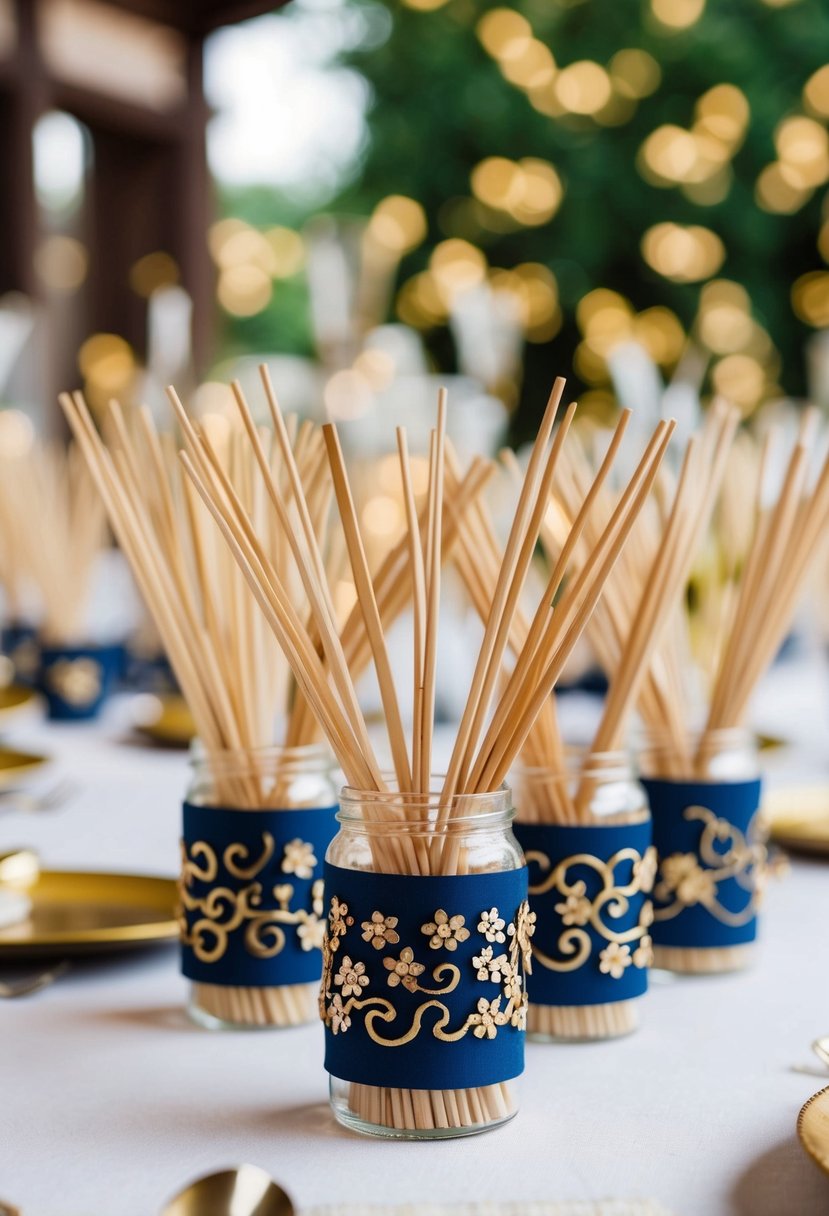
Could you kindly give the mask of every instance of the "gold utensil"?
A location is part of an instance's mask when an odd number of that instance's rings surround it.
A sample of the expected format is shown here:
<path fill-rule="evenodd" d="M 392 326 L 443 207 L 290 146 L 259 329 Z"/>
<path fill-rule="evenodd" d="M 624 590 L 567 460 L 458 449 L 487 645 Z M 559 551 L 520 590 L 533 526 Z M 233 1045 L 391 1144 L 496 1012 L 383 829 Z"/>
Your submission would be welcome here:
<path fill-rule="evenodd" d="M 68 971 L 71 964 L 65 960 L 58 964 L 33 976 L 29 976 L 10 981 L 0 981 L 0 999 L 14 999 L 31 995 L 49 986 Z M 2 1208 L 0 1208 L 0 1216 L 2 1216 Z"/>
<path fill-rule="evenodd" d="M 205 1176 L 191 1183 L 162 1209 L 161 1216 L 295 1216 L 294 1206 L 285 1191 L 274 1182 L 265 1171 L 253 1165 L 245 1164 L 237 1167 Z"/>
<path fill-rule="evenodd" d="M 38 855 L 34 850 L 27 848 L 21 848 L 16 850 L 0 853 L 0 886 L 10 887 L 16 890 L 24 890 L 31 886 L 38 878 L 40 867 Z"/>
<path fill-rule="evenodd" d="M 829 1036 L 825 1036 L 815 1040 L 812 1044 L 812 1050 L 821 1060 L 829 1068 Z"/>
<path fill-rule="evenodd" d="M 0 959 L 79 954 L 117 949 L 121 950 L 156 944 L 178 938 L 178 928 L 175 912 L 177 900 L 176 883 L 171 879 L 125 874 L 42 871 L 26 892 L 32 902 L 31 914 L 26 921 L 0 929 Z"/>
<path fill-rule="evenodd" d="M 39 795 L 31 794 L 24 790 L 12 789 L 0 789 L 0 812 L 35 813 L 58 810 L 79 790 L 77 784 L 65 778 Z"/>
<path fill-rule="evenodd" d="M 805 1150 L 825 1173 L 829 1173 L 829 1088 L 825 1088 L 808 1100 L 801 1110 L 797 1122 L 797 1133 Z"/>
<path fill-rule="evenodd" d="M 0 788 L 10 786 L 24 776 L 48 763 L 49 758 L 43 755 L 21 751 L 3 746 L 0 750 Z"/>

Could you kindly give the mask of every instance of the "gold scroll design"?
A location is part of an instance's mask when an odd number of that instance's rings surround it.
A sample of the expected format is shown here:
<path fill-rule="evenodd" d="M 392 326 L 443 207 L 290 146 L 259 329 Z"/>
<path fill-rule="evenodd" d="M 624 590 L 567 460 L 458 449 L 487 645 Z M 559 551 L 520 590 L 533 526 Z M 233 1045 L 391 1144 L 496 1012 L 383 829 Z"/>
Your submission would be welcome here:
<path fill-rule="evenodd" d="M 768 874 L 768 850 L 763 842 L 750 840 L 746 834 L 708 809 L 700 806 L 690 806 L 684 810 L 683 817 L 690 822 L 701 822 L 703 829 L 696 853 L 675 853 L 662 860 L 654 895 L 664 906 L 655 908 L 654 918 L 658 921 L 671 920 L 687 909 L 701 904 L 713 917 L 729 927 L 738 928 L 744 926 L 754 918 L 761 903 Z M 723 906 L 718 897 L 719 884 L 732 878 L 751 895 L 744 909 L 735 913 Z"/>
<path fill-rule="evenodd" d="M 542 951 L 537 939 L 532 944 L 532 956 L 544 967 L 555 972 L 574 972 L 590 961 L 594 944 L 587 927 L 591 927 L 609 945 L 600 954 L 600 967 L 618 979 L 630 961 L 638 968 L 649 965 L 651 946 L 648 931 L 654 917 L 650 900 L 644 901 L 637 924 L 626 930 L 615 930 L 607 919 L 616 920 L 626 915 L 635 896 L 649 893 L 652 887 L 656 865 L 656 851 L 649 847 L 643 855 L 630 846 L 617 851 L 606 861 L 588 853 L 573 854 L 553 867 L 548 855 L 538 849 L 525 853 L 528 866 L 536 863 L 540 872 L 539 882 L 529 886 L 530 895 L 540 896 L 554 891 L 563 898 L 555 907 L 565 926 L 555 943 L 560 957 L 554 958 Z M 587 867 L 599 880 L 600 888 L 592 898 L 587 894 L 587 884 L 583 878 L 570 880 L 570 871 L 577 866 Z M 617 882 L 616 868 L 627 862 L 633 863 L 630 883 Z M 630 954 L 631 943 L 637 943 L 639 948 Z"/>
<path fill-rule="evenodd" d="M 101 694 L 103 683 L 103 667 L 92 657 L 80 657 L 73 659 L 58 659 L 47 667 L 45 674 L 46 681 L 51 691 L 59 696 L 68 704 L 76 708 L 82 708 L 92 704 Z"/>
<path fill-rule="evenodd" d="M 324 928 L 323 880 L 318 878 L 311 886 L 311 909 L 290 907 L 296 889 L 289 883 L 278 883 L 270 890 L 277 906 L 263 907 L 264 885 L 256 880 L 271 860 L 276 849 L 272 833 L 263 832 L 261 853 L 253 858 L 251 848 L 239 842 L 228 844 L 221 853 L 221 863 L 228 874 L 248 884 L 236 889 L 223 885 L 213 886 L 201 899 L 192 893 L 193 882 L 215 883 L 219 872 L 219 858 L 214 847 L 204 841 L 196 841 L 188 847 L 181 841 L 181 867 L 178 885 L 179 902 L 178 917 L 182 944 L 189 946 L 199 961 L 210 965 L 219 961 L 226 955 L 232 934 L 242 931 L 246 951 L 256 959 L 272 959 L 283 950 L 286 943 L 285 926 L 295 926 L 302 950 L 322 948 Z M 187 913 L 198 915 L 189 922 Z M 290 844 L 286 849 L 286 859 L 290 856 Z"/>
<path fill-rule="evenodd" d="M 478 930 L 486 944 L 469 964 L 477 969 L 477 982 L 497 985 L 497 995 L 492 996 L 492 988 L 478 999 L 476 1007 L 456 1029 L 449 1029 L 453 1014 L 440 998 L 455 992 L 463 976 L 458 963 L 440 962 L 430 972 L 436 987 L 425 987 L 419 979 L 428 969 L 416 960 L 414 948 L 408 946 L 389 954 L 387 983 L 427 997 L 415 1010 L 409 1027 L 401 1036 L 385 1037 L 382 1028 L 396 1021 L 400 1013 L 392 1000 L 382 995 L 360 995 L 371 983 L 364 963 L 343 952 L 338 971 L 334 967 L 345 935 L 354 921 L 346 904 L 332 896 L 329 925 L 323 948 L 323 974 L 320 995 L 320 1017 L 334 1034 L 346 1033 L 352 1025 L 352 1014 L 364 1014 L 364 1028 L 370 1039 L 383 1048 L 399 1048 L 414 1041 L 422 1030 L 443 1043 L 455 1043 L 472 1033 L 477 1039 L 494 1039 L 501 1027 L 526 1028 L 527 997 L 523 980 L 529 965 L 535 918 L 525 899 L 519 907 L 514 921 L 506 925 L 495 908 L 481 913 Z M 422 929 L 428 938 L 438 922 L 452 925 L 456 934 L 465 931 L 464 917 L 445 915 L 444 923 L 437 917 Z M 437 1017 L 428 1028 L 423 1025 L 428 1011 L 437 1010 Z M 506 947 L 499 956 L 493 952 L 502 945 Z M 388 918 L 394 928 L 397 919 Z M 374 948 L 385 949 L 385 943 Z M 432 934 L 431 949 L 436 938 Z"/>

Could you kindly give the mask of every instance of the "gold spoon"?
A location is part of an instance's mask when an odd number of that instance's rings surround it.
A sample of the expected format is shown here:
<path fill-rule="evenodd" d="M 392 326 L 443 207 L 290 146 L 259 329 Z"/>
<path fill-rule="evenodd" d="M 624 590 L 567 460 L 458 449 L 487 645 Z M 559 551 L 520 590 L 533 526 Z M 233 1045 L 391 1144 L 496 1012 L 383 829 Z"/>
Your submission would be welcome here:
<path fill-rule="evenodd" d="M 252 1165 L 245 1164 L 235 1168 L 207 1175 L 191 1183 L 162 1209 L 161 1216 L 295 1216 L 295 1209 L 287 1193 L 274 1182 L 264 1170 Z"/>
<path fill-rule="evenodd" d="M 33 885 L 38 880 L 40 868 L 38 855 L 34 850 L 27 848 L 20 848 L 12 851 L 0 853 L 0 884 L 17 889 L 24 889 Z"/>

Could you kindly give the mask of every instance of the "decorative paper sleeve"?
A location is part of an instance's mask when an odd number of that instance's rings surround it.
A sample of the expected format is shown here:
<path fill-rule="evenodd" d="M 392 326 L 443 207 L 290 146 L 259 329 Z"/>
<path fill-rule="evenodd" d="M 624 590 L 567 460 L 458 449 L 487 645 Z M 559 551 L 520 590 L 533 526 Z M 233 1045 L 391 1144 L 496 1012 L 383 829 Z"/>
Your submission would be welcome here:
<path fill-rule="evenodd" d="M 326 1044 L 325 1068 L 331 1075 L 346 1081 L 404 1089 L 466 1089 L 507 1081 L 523 1072 L 524 1029 L 526 1021 L 525 970 L 529 957 L 533 923 L 526 901 L 527 869 L 465 876 L 399 876 L 348 870 L 326 863 L 325 878 L 328 919 L 321 998 Z"/>
<path fill-rule="evenodd" d="M 695 783 L 655 780 L 644 780 L 654 821 L 654 841 L 660 862 L 654 891 L 654 913 L 653 939 L 656 945 L 697 948 L 733 947 L 755 940 L 757 931 L 757 913 L 765 875 L 766 848 L 755 836 L 755 819 L 760 802 L 761 782 Z"/>
<path fill-rule="evenodd" d="M 329 843 L 336 833 L 336 806 L 296 810 L 235 810 L 183 804 L 182 872 L 179 884 L 183 974 L 192 980 L 213 984 L 269 987 L 317 982 L 321 973 L 321 950 L 325 928 L 323 917 L 322 861 Z"/>
<path fill-rule="evenodd" d="M 554 824 L 516 824 L 515 833 L 524 850 L 529 870 L 529 896 L 531 909 L 536 915 L 536 932 L 533 941 L 533 969 L 527 985 L 530 1003 L 547 1006 L 587 1006 L 627 1000 L 645 994 L 652 951 L 650 933 L 652 910 L 648 896 L 655 872 L 655 855 L 651 845 L 651 823 L 647 821 L 640 824 L 567 826 Z"/>

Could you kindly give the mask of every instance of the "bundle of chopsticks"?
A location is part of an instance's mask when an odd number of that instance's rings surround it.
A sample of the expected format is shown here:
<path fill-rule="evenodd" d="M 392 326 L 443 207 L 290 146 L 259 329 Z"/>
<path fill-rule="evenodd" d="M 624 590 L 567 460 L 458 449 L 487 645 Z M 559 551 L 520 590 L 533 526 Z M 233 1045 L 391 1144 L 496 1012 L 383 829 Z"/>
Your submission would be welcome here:
<path fill-rule="evenodd" d="M 24 453 L 0 456 L 0 562 L 8 616 L 12 620 L 23 619 L 26 588 L 33 590 L 38 600 L 38 616 L 43 642 L 55 646 L 87 643 L 89 601 L 100 557 L 107 543 L 105 513 L 81 453 L 73 444 L 66 448 L 34 439 Z"/>
<path fill-rule="evenodd" d="M 564 382 L 557 381 L 539 428 L 497 575 L 468 697 L 445 776 L 436 782 L 433 772 L 436 671 L 442 565 L 477 500 L 475 489 L 491 475 L 483 461 L 462 474 L 447 454 L 445 399 L 442 395 L 430 443 L 427 503 L 417 510 L 406 431 L 397 431 L 400 483 L 405 507 L 406 533 L 375 575 L 369 569 L 354 499 L 336 428 L 322 427 L 323 445 L 356 595 L 354 636 L 337 628 L 331 582 L 313 518 L 312 503 L 272 387 L 263 368 L 263 382 L 285 477 L 277 476 L 244 396 L 236 391 L 236 405 L 264 490 L 268 511 L 286 539 L 305 595 L 307 614 L 298 610 L 284 571 L 269 552 L 268 527 L 233 486 L 208 438 L 175 402 L 184 440 L 183 468 L 213 519 L 293 674 L 298 691 L 322 729 L 350 785 L 364 792 L 368 808 L 372 793 L 398 791 L 402 820 L 436 796 L 439 805 L 425 849 L 407 852 L 395 838 L 372 841 L 375 868 L 388 873 L 464 873 L 464 853 L 452 838 L 453 824 L 464 812 L 466 795 L 497 790 L 546 705 L 556 681 L 586 625 L 649 494 L 670 437 L 671 426 L 660 423 L 582 569 L 565 582 L 575 539 L 557 564 L 530 619 L 511 674 L 502 682 L 502 666 L 574 413 L 572 406 L 554 432 Z M 417 1127 L 445 1126 L 447 1109 L 463 1127 L 502 1112 L 510 1099 L 499 1086 L 463 1094 L 423 1093 L 405 1103 L 396 1091 L 378 1096 L 375 1086 L 354 1086 L 353 1106 L 368 1117 L 393 1119 L 400 1109 L 414 1110 Z M 410 712 L 404 712 L 394 681 L 386 634 L 390 605 L 412 605 L 414 690 Z M 394 779 L 386 776 L 357 698 L 354 680 L 359 658 L 369 655 L 379 684 Z M 63 399 L 68 417 L 97 461 L 99 480 L 117 518 L 124 505 L 80 402 Z M 581 529 L 593 503 L 589 493 L 576 530 Z"/>

